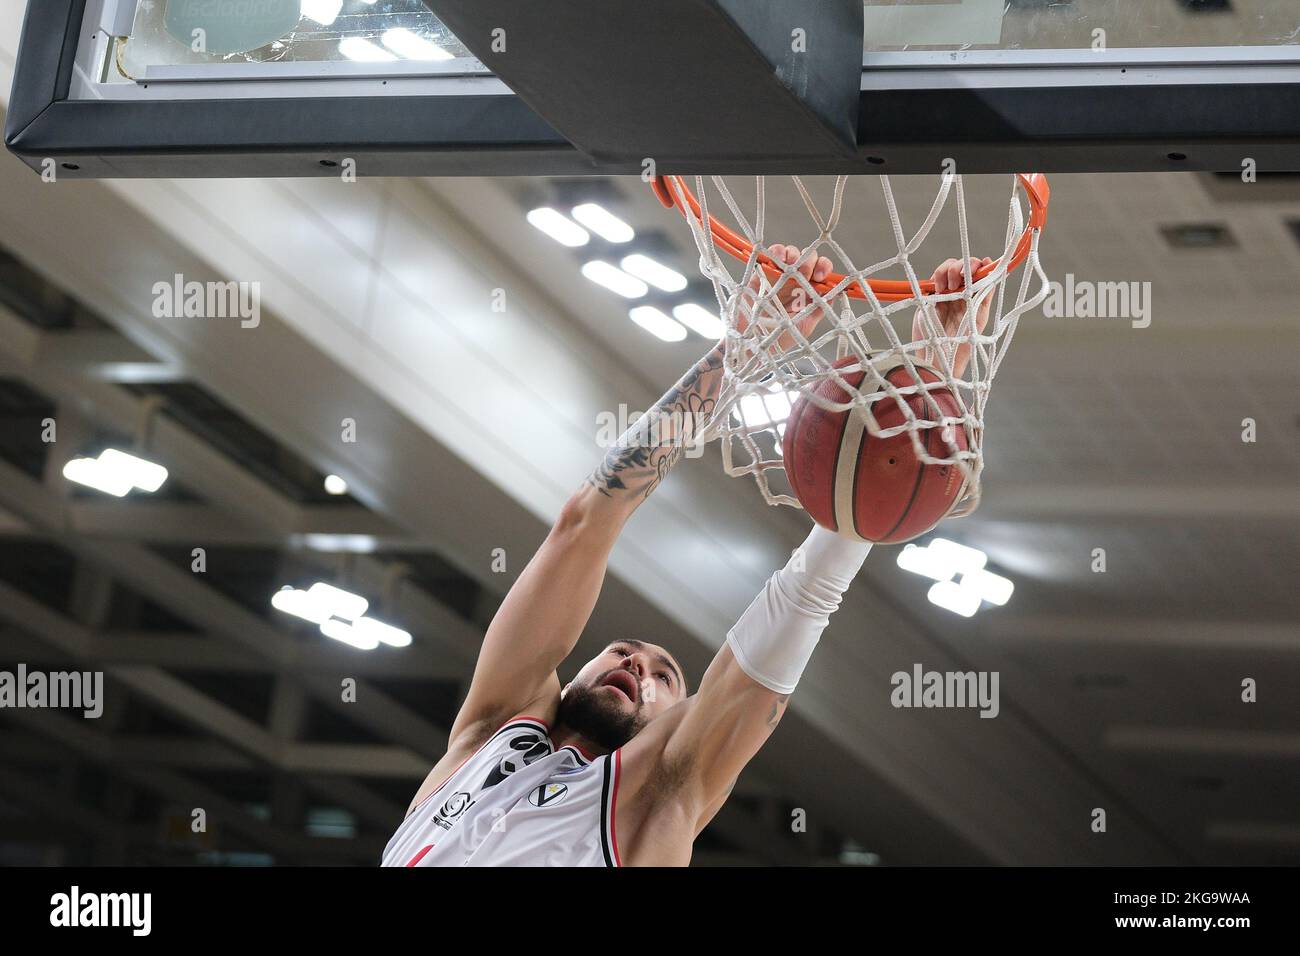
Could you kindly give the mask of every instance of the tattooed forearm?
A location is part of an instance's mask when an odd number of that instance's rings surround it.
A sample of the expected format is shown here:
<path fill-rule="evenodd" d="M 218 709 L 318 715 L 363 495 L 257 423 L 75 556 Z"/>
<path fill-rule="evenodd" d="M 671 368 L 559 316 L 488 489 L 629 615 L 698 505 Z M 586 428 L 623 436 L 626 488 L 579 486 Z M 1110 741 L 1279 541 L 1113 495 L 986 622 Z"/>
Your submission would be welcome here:
<path fill-rule="evenodd" d="M 784 695 L 779 697 L 773 702 L 772 709 L 768 717 L 767 723 L 768 727 L 775 727 L 781 718 L 784 712 L 785 706 L 789 699 L 789 695 Z"/>
<path fill-rule="evenodd" d="M 609 497 L 626 496 L 642 499 L 647 498 L 681 458 L 687 445 L 707 422 L 713 412 L 723 377 L 722 348 L 720 344 L 706 355 L 618 440 L 588 480 L 601 493 Z"/>

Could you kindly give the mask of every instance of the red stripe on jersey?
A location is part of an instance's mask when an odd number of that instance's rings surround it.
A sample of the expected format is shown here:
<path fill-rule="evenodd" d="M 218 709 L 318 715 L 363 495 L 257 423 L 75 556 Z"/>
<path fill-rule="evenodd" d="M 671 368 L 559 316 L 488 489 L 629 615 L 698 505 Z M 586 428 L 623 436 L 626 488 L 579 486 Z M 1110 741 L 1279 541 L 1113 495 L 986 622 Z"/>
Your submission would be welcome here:
<path fill-rule="evenodd" d="M 405 866 L 408 867 L 415 867 L 419 862 L 434 846 L 433 844 L 424 846 Z"/>

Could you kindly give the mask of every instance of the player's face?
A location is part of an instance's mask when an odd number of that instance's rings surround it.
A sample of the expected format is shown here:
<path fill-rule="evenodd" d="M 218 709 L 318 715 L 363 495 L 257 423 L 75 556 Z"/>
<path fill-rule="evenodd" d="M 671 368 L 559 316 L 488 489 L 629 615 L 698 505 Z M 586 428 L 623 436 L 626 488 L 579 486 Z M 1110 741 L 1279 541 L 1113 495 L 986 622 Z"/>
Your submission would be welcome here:
<path fill-rule="evenodd" d="M 672 706 L 685 696 L 681 669 L 667 651 L 656 645 L 633 640 L 610 643 L 603 653 L 588 664 L 579 675 L 591 675 L 593 687 L 606 689 L 608 696 L 623 707 L 637 709 L 652 717 Z"/>
<path fill-rule="evenodd" d="M 635 640 L 613 642 L 599 655 L 584 666 L 567 689 L 561 702 L 559 720 L 588 735 L 591 740 L 612 750 L 624 744 L 651 720 L 685 697 L 686 691 L 681 669 L 670 655 L 659 646 Z"/>

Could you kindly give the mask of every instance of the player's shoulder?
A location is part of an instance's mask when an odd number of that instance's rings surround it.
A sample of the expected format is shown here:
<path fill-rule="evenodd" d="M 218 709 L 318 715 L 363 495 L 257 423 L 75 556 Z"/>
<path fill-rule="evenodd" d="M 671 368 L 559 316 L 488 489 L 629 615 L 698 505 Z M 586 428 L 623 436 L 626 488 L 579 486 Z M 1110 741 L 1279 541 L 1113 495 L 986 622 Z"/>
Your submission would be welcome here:
<path fill-rule="evenodd" d="M 694 755 L 687 753 L 678 753 L 671 746 L 674 733 L 689 714 L 696 698 L 691 696 L 675 705 L 653 720 L 620 749 L 620 795 L 625 794 L 630 801 L 644 802 L 648 805 L 670 799 L 690 782 Z"/>

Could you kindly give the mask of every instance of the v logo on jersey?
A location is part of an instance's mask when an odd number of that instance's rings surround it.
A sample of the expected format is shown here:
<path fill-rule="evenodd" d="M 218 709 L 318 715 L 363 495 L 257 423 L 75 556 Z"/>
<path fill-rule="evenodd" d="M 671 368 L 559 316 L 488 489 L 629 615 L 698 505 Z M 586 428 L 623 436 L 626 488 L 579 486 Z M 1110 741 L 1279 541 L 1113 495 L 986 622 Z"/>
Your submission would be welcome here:
<path fill-rule="evenodd" d="M 568 794 L 569 788 L 566 784 L 548 783 L 540 786 L 531 791 L 529 797 L 529 802 L 538 807 L 543 807 L 560 801 Z"/>

